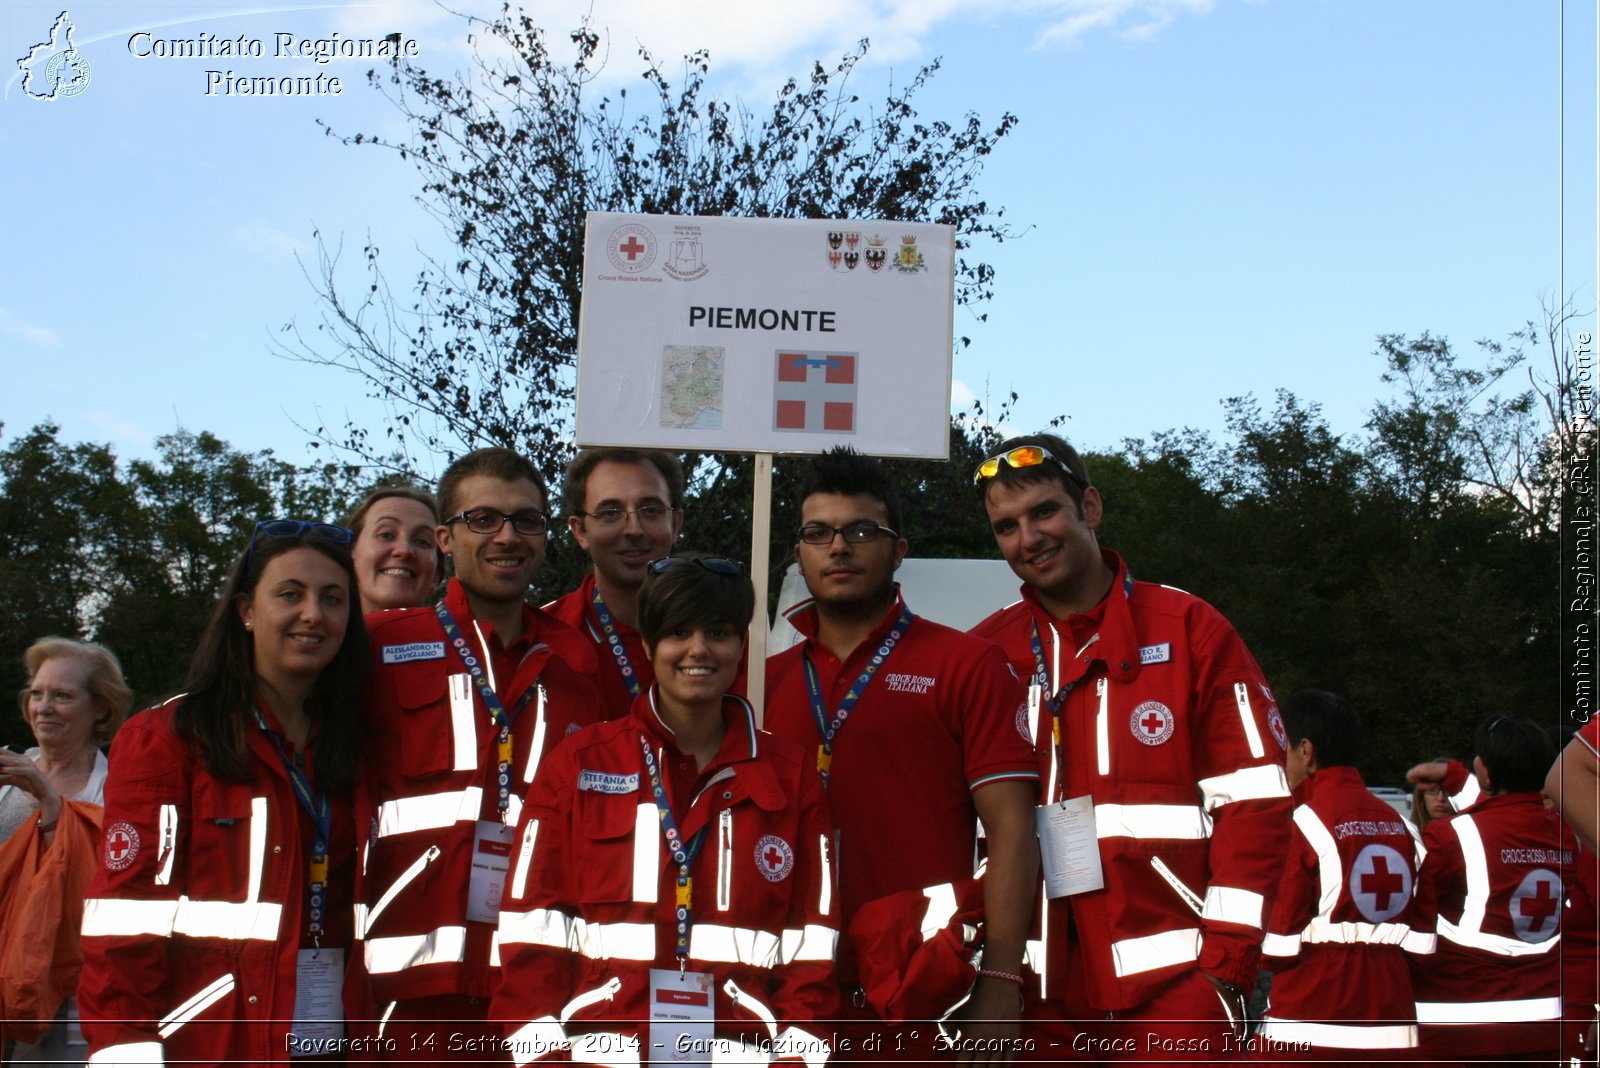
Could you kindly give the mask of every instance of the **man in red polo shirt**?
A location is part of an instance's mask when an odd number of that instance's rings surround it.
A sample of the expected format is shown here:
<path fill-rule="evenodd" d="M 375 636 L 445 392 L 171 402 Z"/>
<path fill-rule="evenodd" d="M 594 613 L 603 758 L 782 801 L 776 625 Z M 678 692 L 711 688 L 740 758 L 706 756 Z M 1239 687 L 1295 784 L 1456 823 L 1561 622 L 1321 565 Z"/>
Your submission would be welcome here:
<path fill-rule="evenodd" d="M 800 495 L 801 526 L 795 553 L 812 598 L 786 613 L 805 641 L 769 660 L 766 728 L 815 754 L 826 785 L 836 828 L 842 927 L 865 903 L 896 893 L 947 884 L 973 875 L 977 818 L 983 821 L 988 847 L 982 965 L 961 1016 L 963 1039 L 990 1052 L 1018 1034 L 1020 972 L 1037 860 L 1032 818 L 1038 773 L 1030 742 L 1019 728 L 1024 688 L 995 646 L 913 615 L 899 595 L 893 574 L 906 553 L 897 494 L 881 466 L 851 452 L 817 457 Z M 847 939 L 839 947 L 843 1011 L 865 1021 L 875 1019 L 859 988 L 857 958 Z M 925 1055 L 933 1031 L 913 1024 L 886 1038 L 880 1055 Z M 859 1044 L 848 1056 L 875 1056 Z"/>
<path fill-rule="evenodd" d="M 637 629 L 639 593 L 649 561 L 670 555 L 683 523 L 684 473 L 675 455 L 657 450 L 604 448 L 580 450 L 563 477 L 562 506 L 572 536 L 593 561 L 593 569 L 576 590 L 545 605 L 546 612 L 591 638 L 599 664 L 596 681 L 605 705 L 603 720 L 627 715 L 635 696 L 649 688 L 654 676 Z"/>

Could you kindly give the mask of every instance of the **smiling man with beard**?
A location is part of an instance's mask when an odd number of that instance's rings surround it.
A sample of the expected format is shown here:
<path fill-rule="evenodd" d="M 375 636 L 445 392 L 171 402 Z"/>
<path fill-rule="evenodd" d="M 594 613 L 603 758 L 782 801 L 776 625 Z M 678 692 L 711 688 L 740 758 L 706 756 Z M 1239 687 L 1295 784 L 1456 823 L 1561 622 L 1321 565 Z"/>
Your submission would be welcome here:
<path fill-rule="evenodd" d="M 488 1003 L 499 974 L 492 940 L 521 804 L 544 753 L 567 733 L 598 718 L 600 698 L 590 679 L 597 669 L 592 646 L 584 636 L 523 600 L 546 552 L 546 490 L 533 464 L 509 449 L 489 448 L 466 454 L 447 469 L 438 486 L 438 546 L 453 562 L 455 574 L 437 606 L 373 614 L 371 635 L 378 674 L 366 698 L 374 747 L 369 784 L 377 811 L 360 910 L 365 958 L 390 1060 L 437 1059 L 452 1036 L 498 1042 L 499 1031 L 486 1023 Z"/>
<path fill-rule="evenodd" d="M 977 819 L 982 818 L 988 845 L 988 870 L 983 882 L 984 925 L 983 964 L 961 1016 L 964 1039 L 1005 1044 L 1016 1039 L 1020 972 L 1037 860 L 1031 813 L 1038 777 L 1029 739 L 1017 728 L 1025 691 L 996 646 L 911 614 L 893 577 L 909 546 L 901 536 L 899 498 L 887 473 L 875 462 L 842 450 L 816 458 L 800 493 L 801 526 L 795 552 L 811 597 L 785 614 L 806 640 L 772 658 L 768 667 L 766 728 L 814 753 L 825 783 L 835 826 L 843 926 L 864 904 L 904 892 L 944 886 L 973 877 Z M 851 1039 L 852 1057 L 926 1059 L 937 1029 L 913 1023 L 884 1039 L 877 1053 L 869 1036 L 884 1027 L 866 1003 L 857 953 L 847 939 L 839 947 L 842 1017 L 860 1022 L 837 1032 Z"/>

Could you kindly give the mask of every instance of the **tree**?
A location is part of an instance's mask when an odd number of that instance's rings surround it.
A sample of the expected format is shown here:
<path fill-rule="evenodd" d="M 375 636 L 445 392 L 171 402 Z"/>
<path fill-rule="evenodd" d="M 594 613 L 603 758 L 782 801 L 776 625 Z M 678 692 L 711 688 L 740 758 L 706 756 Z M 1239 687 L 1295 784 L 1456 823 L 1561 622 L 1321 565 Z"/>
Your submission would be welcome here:
<path fill-rule="evenodd" d="M 138 701 L 152 702 L 180 688 L 198 637 L 228 570 L 259 519 L 286 516 L 337 520 L 357 496 L 359 470 L 335 464 L 301 469 L 276 459 L 270 451 L 243 454 L 210 433 L 181 430 L 157 439 L 154 458 L 121 463 L 107 444 L 62 444 L 58 426 L 46 421 L 0 452 L 0 662 L 7 678 L 23 685 L 21 655 L 30 643 L 48 634 L 95 639 L 117 652 Z M 26 742 L 26 729 L 14 721 L 3 734 Z"/>
<path fill-rule="evenodd" d="M 370 241 L 363 250 L 367 282 L 355 295 L 338 281 L 340 247 L 319 240 L 319 260 L 310 279 L 324 307 L 310 338 L 288 323 L 284 354 L 354 372 L 391 408 L 388 446 L 450 454 L 491 443 L 518 448 L 554 481 L 571 454 L 573 386 L 585 211 L 764 217 L 910 219 L 951 224 L 958 234 L 957 301 L 974 308 L 990 295 L 994 271 L 969 253 L 974 241 L 1009 237 L 1000 210 L 975 193 L 982 163 L 1017 120 L 1007 113 L 992 128 L 970 113 L 958 122 L 920 120 L 912 100 L 939 68 L 932 62 L 870 112 L 849 85 L 868 48 L 865 40 L 831 67 L 815 63 L 807 79 L 788 79 L 765 116 L 709 94 L 707 52 L 686 56 L 680 85 L 673 85 L 649 51 L 640 49 L 645 103 L 624 89 L 598 99 L 595 83 L 605 59 L 602 39 L 586 21 L 570 34 L 577 58 L 566 64 L 553 59 L 543 30 L 510 6 L 494 21 L 469 20 L 476 57 L 471 75 L 456 82 L 436 77 L 404 57 L 368 76 L 408 124 L 405 138 L 350 134 L 345 143 L 387 149 L 416 166 L 423 180 L 420 202 L 446 229 L 455 248 L 449 260 L 429 260 L 417 277 L 411 304 L 392 292 Z M 347 428 L 342 445 L 369 459 L 379 446 L 361 428 Z"/>

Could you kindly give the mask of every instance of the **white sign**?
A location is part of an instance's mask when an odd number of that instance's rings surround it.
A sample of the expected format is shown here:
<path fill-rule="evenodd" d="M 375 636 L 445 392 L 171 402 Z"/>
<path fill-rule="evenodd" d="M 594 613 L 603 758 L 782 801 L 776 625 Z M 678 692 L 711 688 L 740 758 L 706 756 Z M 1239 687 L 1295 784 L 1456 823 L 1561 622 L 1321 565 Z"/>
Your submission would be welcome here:
<path fill-rule="evenodd" d="M 579 444 L 738 452 L 814 453 L 847 444 L 863 454 L 944 459 L 948 454 L 954 262 L 954 228 L 934 224 L 588 214 L 577 370 L 577 438 Z"/>

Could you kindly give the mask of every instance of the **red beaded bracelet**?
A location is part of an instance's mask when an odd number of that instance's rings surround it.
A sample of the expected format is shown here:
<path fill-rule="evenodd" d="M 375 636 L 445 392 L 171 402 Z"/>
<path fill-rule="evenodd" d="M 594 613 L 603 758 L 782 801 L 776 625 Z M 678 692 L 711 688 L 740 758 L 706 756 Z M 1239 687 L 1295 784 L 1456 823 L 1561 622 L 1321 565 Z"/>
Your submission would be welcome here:
<path fill-rule="evenodd" d="M 976 975 L 1006 980 L 1016 984 L 1020 987 L 1025 985 L 1025 979 L 1020 975 L 979 967 L 976 971 Z"/>

